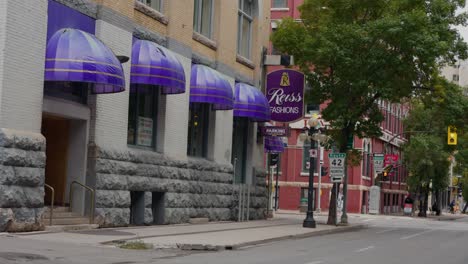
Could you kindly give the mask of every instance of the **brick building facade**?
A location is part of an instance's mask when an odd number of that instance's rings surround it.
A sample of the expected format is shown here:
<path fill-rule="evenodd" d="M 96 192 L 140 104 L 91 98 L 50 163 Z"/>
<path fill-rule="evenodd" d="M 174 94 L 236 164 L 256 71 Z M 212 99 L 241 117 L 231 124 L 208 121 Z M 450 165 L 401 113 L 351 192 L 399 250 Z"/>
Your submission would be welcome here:
<path fill-rule="evenodd" d="M 401 153 L 400 146 L 405 141 L 402 122 L 403 118 L 407 115 L 409 110 L 407 106 L 399 104 L 392 104 L 381 101 L 379 105 L 385 118 L 381 125 L 383 136 L 379 138 L 369 138 L 361 139 L 354 137 L 353 148 L 362 151 L 362 160 L 359 166 L 348 167 L 348 194 L 347 211 L 354 213 L 367 213 L 368 207 L 369 188 L 374 184 L 373 153 L 394 154 L 399 155 L 399 162 L 401 163 Z M 303 120 L 289 124 L 291 132 L 287 140 L 287 146 L 281 156 L 279 183 L 279 209 L 297 210 L 300 204 L 300 200 L 307 197 L 308 179 L 308 159 L 309 143 L 300 140 L 299 135 L 302 133 L 308 119 L 315 113 L 319 113 L 327 105 L 323 104 L 319 106 L 311 105 L 305 105 L 306 112 Z M 381 182 L 381 213 L 388 213 L 401 211 L 401 205 L 407 192 L 405 180 L 407 175 L 403 165 L 397 165 L 395 171 Z M 273 32 L 283 17 L 291 17 L 300 23 L 300 13 L 297 8 L 305 1 L 301 0 L 273 0 L 271 8 L 271 28 Z M 318 192 L 318 176 L 320 169 L 317 168 L 314 179 L 315 201 L 320 197 L 320 206 L 323 211 L 328 209 L 332 185 L 328 174 L 321 177 L 321 193 Z M 322 148 L 318 152 L 322 157 L 317 163 L 316 168 L 329 167 L 328 152 Z M 268 73 L 281 68 L 281 66 L 269 66 Z M 270 42 L 269 54 L 278 54 Z M 274 125 L 286 125 L 280 123 L 270 122 Z M 317 200 L 314 205 L 317 206 Z"/>

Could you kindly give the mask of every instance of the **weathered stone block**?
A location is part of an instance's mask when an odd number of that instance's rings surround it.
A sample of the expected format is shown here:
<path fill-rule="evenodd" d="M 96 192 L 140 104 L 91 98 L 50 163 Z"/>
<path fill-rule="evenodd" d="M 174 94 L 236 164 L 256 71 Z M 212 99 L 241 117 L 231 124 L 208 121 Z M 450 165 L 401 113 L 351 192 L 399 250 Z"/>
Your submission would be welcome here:
<path fill-rule="evenodd" d="M 17 185 L 33 187 L 42 186 L 44 185 L 45 177 L 45 170 L 44 168 L 22 167 L 14 167 L 15 177 L 12 184 Z"/>
<path fill-rule="evenodd" d="M 44 191 L 44 187 L 23 187 L 23 206 L 31 208 L 36 208 L 43 207 L 44 205 L 44 198 L 45 194 Z"/>
<path fill-rule="evenodd" d="M 166 208 L 165 211 L 165 224 L 173 224 L 184 223 L 188 222 L 188 221 L 190 217 L 190 212 L 189 208 Z"/>
<path fill-rule="evenodd" d="M 128 183 L 127 187 L 129 190 L 136 191 L 150 191 L 151 189 L 150 183 L 151 183 L 150 179 L 152 179 L 148 177 L 134 176 L 129 176 L 127 179 L 127 183 Z"/>
<path fill-rule="evenodd" d="M 25 150 L 41 151 L 45 151 L 45 138 L 39 133 L 35 133 L 27 131 L 22 131 L 4 128 L 0 128 L 0 147 L 11 148 L 17 148 Z"/>
<path fill-rule="evenodd" d="M 25 203 L 25 198 L 23 194 L 23 190 L 22 187 L 18 186 L 14 186 L 0 185 L 0 207 L 5 208 L 11 208 L 20 207 L 24 205 Z"/>
<path fill-rule="evenodd" d="M 97 173 L 96 176 L 96 189 L 109 190 L 124 190 L 128 188 L 127 177 L 128 179 L 128 177 L 124 175 L 108 174 Z"/>
<path fill-rule="evenodd" d="M 152 204 L 152 192 L 145 192 L 144 197 L 145 204 L 145 208 L 151 208 Z"/>
<path fill-rule="evenodd" d="M 30 167 L 39 167 L 41 168 L 45 167 L 45 152 L 33 151 L 22 150 L 22 149 L 0 147 L 0 163 L 7 166 Z"/>
<path fill-rule="evenodd" d="M 131 203 L 130 195 L 129 191 L 106 190 L 96 190 L 96 207 L 105 208 L 129 208 Z"/>
<path fill-rule="evenodd" d="M 95 220 L 100 226 L 101 227 L 109 227 L 128 226 L 130 221 L 130 209 L 128 208 L 96 208 L 95 210 L 96 220 Z"/>
<path fill-rule="evenodd" d="M 150 177 L 159 177 L 163 178 L 160 171 L 161 171 L 161 166 L 157 165 L 149 164 L 138 164 L 137 166 L 137 170 L 136 174 L 139 176 Z"/>
<path fill-rule="evenodd" d="M 6 231 L 9 225 L 13 222 L 14 216 L 13 210 L 10 208 L 0 208 L 0 232 L 2 232 Z"/>
<path fill-rule="evenodd" d="M 153 213 L 151 208 L 145 208 L 144 217 L 144 222 L 146 225 L 150 225 L 153 224 Z"/>
<path fill-rule="evenodd" d="M 136 164 L 129 162 L 120 161 L 103 159 L 97 159 L 96 162 L 96 172 L 99 173 L 111 174 L 130 175 L 136 175 L 137 169 L 137 168 Z"/>
<path fill-rule="evenodd" d="M 0 165 L 0 185 L 12 185 L 15 181 L 15 171 L 13 166 L 8 166 Z"/>

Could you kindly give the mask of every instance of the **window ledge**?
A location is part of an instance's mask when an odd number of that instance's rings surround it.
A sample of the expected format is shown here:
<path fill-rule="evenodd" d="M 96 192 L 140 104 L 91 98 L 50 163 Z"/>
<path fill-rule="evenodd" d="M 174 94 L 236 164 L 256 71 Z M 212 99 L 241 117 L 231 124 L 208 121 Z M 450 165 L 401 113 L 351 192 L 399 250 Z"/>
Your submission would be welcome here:
<path fill-rule="evenodd" d="M 240 55 L 237 55 L 236 57 L 236 61 L 252 69 L 255 69 L 255 64 L 250 60 Z"/>
<path fill-rule="evenodd" d="M 370 182 L 371 178 L 366 176 L 362 176 L 362 179 L 367 180 L 369 180 Z"/>
<path fill-rule="evenodd" d="M 217 44 L 216 42 L 201 34 L 197 32 L 193 32 L 192 38 L 196 41 L 214 50 L 217 50 Z"/>
<path fill-rule="evenodd" d="M 150 7 L 145 4 L 138 1 L 135 1 L 134 8 L 135 9 L 148 16 L 149 16 L 163 24 L 166 25 L 168 24 L 168 20 L 166 16 L 158 11 Z"/>
<path fill-rule="evenodd" d="M 274 11 L 288 11 L 291 10 L 287 7 L 279 8 L 274 8 L 274 7 L 269 10 Z"/>
<path fill-rule="evenodd" d="M 302 172 L 301 171 L 300 176 L 308 177 L 309 175 L 309 173 L 307 172 Z M 318 177 L 318 173 L 314 173 L 314 177 Z"/>
<path fill-rule="evenodd" d="M 133 149 L 141 150 L 145 151 L 156 152 L 161 154 L 163 153 L 161 153 L 157 151 L 156 151 L 155 147 L 150 147 L 135 145 L 131 144 L 127 144 L 127 147 Z"/>

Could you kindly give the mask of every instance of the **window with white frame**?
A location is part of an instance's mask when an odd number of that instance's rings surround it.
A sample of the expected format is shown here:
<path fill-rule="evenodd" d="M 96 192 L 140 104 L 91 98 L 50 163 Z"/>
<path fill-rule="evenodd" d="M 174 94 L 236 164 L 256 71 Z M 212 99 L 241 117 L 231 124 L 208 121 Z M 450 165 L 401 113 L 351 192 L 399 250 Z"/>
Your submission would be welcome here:
<path fill-rule="evenodd" d="M 288 8 L 288 0 L 272 0 L 272 8 Z"/>
<path fill-rule="evenodd" d="M 251 45 L 252 25 L 253 17 L 252 19 L 253 9 L 253 0 L 239 0 L 238 23 L 238 36 L 237 53 L 245 58 L 250 59 L 251 55 Z"/>
<path fill-rule="evenodd" d="M 162 1 L 164 0 L 137 0 L 142 3 L 143 3 L 148 6 L 160 12 L 162 12 Z"/>
<path fill-rule="evenodd" d="M 194 0 L 194 7 L 193 26 L 193 30 L 198 33 L 208 38 L 212 39 L 212 27 L 214 8 L 214 0 Z"/>
<path fill-rule="evenodd" d="M 363 151 L 362 164 L 362 175 L 366 177 L 370 177 L 372 173 L 371 172 L 371 156 L 370 143 L 364 143 Z"/>

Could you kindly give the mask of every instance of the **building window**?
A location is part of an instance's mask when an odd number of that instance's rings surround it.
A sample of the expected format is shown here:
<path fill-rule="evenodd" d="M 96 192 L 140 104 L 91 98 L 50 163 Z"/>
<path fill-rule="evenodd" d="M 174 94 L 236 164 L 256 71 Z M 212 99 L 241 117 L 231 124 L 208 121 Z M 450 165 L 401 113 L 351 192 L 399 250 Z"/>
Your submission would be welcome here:
<path fill-rule="evenodd" d="M 144 85 L 136 85 L 131 87 L 130 92 L 129 101 L 128 124 L 127 144 L 146 147 L 155 147 L 157 117 L 157 113 L 159 96 L 159 89 Z"/>
<path fill-rule="evenodd" d="M 235 170 L 234 181 L 236 183 L 246 183 L 246 163 L 248 130 L 249 126 L 249 122 L 248 118 L 242 117 L 234 117 L 233 126 L 232 151 L 231 161 L 233 165 Z"/>
<path fill-rule="evenodd" d="M 194 31 L 203 35 L 209 38 L 212 38 L 212 31 L 213 9 L 214 11 L 213 4 L 213 0 L 194 0 L 194 12 L 193 29 Z"/>
<path fill-rule="evenodd" d="M 237 53 L 242 56 L 246 58 L 250 59 L 251 53 L 250 49 L 251 47 L 252 22 L 253 1 L 251 0 L 239 0 L 238 24 L 238 38 Z"/>
<path fill-rule="evenodd" d="M 306 107 L 306 114 L 309 114 L 318 113 L 320 109 L 320 106 L 317 104 L 307 104 Z"/>
<path fill-rule="evenodd" d="M 288 0 L 273 0 L 272 3 L 272 8 L 288 8 Z"/>
<path fill-rule="evenodd" d="M 457 82 L 459 81 L 459 75 L 457 74 L 453 74 L 452 79 L 452 81 Z"/>
<path fill-rule="evenodd" d="M 209 116 L 211 108 L 211 104 L 201 103 L 190 103 L 188 131 L 188 138 L 187 153 L 189 156 L 202 157 L 207 157 L 208 136 L 209 120 Z"/>
<path fill-rule="evenodd" d="M 148 6 L 160 12 L 162 12 L 162 0 L 138 0 L 138 1 L 143 3 Z"/>
<path fill-rule="evenodd" d="M 54 81 L 44 81 L 44 95 L 63 99 L 76 102 L 82 104 L 87 104 L 88 92 L 89 88 L 90 88 L 95 84 L 82 82 Z"/>

